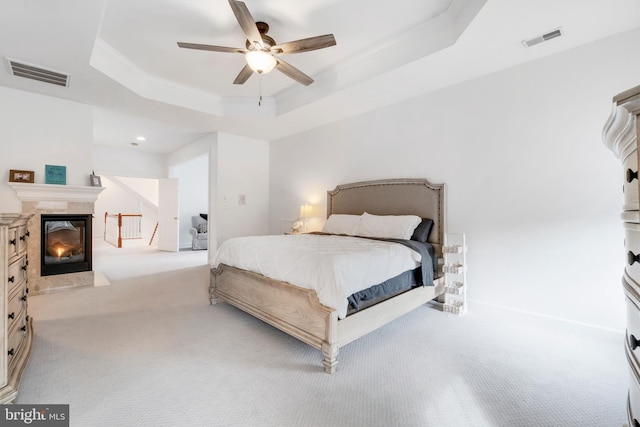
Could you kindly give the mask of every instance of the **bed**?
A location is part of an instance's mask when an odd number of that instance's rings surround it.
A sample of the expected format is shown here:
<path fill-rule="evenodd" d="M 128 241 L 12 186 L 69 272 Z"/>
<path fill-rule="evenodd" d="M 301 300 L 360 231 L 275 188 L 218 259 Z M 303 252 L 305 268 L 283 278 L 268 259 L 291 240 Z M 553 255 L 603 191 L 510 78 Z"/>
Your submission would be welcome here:
<path fill-rule="evenodd" d="M 444 291 L 444 280 L 441 273 L 442 248 L 446 229 L 446 197 L 444 184 L 433 184 L 425 179 L 388 179 L 340 185 L 327 193 L 327 218 L 334 214 L 359 215 L 366 213 L 376 215 L 412 215 L 433 220 L 433 227 L 428 239 L 433 249 L 437 267 L 433 280 L 428 286 L 418 286 L 339 319 L 338 309 L 320 303 L 316 291 L 280 280 L 276 280 L 258 273 L 221 263 L 211 270 L 210 296 L 212 304 L 224 301 L 258 318 L 321 351 L 325 373 L 336 372 L 338 362 L 337 358 L 340 348 L 424 304 L 441 296 Z"/>

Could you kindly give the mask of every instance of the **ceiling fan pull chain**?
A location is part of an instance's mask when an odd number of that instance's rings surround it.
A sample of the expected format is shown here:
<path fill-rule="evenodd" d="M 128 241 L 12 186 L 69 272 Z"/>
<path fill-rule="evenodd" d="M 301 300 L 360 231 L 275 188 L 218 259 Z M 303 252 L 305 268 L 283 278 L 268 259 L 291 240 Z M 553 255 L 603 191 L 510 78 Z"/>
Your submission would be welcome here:
<path fill-rule="evenodd" d="M 262 99 L 262 73 L 260 73 L 258 74 L 259 88 L 259 100 L 258 104 L 260 108 L 261 105 Z"/>

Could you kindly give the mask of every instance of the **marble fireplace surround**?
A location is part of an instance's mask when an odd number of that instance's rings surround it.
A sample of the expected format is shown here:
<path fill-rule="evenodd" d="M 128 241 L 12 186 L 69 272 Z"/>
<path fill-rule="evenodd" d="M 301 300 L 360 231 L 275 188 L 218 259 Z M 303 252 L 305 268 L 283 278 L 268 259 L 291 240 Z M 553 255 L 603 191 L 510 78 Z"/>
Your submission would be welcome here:
<path fill-rule="evenodd" d="M 29 283 L 30 293 L 34 295 L 81 287 L 93 286 L 95 281 L 94 271 L 90 271 L 46 276 L 40 276 L 40 264 L 41 214 L 94 214 L 95 202 L 103 188 L 101 187 L 22 183 L 8 183 L 16 192 L 18 199 L 22 200 L 22 213 L 32 215 L 28 223 L 29 237 L 30 241 L 27 252 L 29 262 L 27 272 Z"/>

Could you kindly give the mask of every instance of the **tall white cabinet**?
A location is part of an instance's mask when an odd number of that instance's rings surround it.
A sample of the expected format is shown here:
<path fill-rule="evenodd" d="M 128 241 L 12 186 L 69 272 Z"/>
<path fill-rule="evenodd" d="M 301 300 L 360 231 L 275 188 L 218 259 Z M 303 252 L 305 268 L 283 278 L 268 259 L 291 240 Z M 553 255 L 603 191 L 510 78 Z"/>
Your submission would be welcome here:
<path fill-rule="evenodd" d="M 32 338 L 32 323 L 27 310 L 28 283 L 27 276 L 27 247 L 29 236 L 27 221 L 31 215 L 9 214 L 0 214 L 0 278 L 2 297 L 0 304 L 0 323 L 3 336 L 0 342 L 0 403 L 12 402 L 17 395 L 20 378 L 25 367 L 30 353 Z"/>
<path fill-rule="evenodd" d="M 640 426 L 640 236 L 640 224 L 637 141 L 640 130 L 640 122 L 637 117 L 640 113 L 640 85 L 613 97 L 612 113 L 606 123 L 603 132 L 603 141 L 622 162 L 621 187 L 624 194 L 621 217 L 625 234 L 624 242 L 626 255 L 624 262 L 625 267 L 622 276 L 622 284 L 625 295 L 627 311 L 627 327 L 624 348 L 628 365 L 629 377 L 629 384 L 627 404 L 628 426 Z"/>

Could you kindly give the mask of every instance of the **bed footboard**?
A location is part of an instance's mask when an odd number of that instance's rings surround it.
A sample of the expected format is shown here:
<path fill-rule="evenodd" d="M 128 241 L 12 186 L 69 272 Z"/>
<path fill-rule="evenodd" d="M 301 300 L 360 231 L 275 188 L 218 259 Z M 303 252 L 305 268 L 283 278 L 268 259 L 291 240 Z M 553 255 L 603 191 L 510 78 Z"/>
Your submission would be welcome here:
<path fill-rule="evenodd" d="M 324 357 L 323 363 L 326 372 L 331 373 L 336 370 L 338 349 L 337 328 L 338 319 L 336 310 L 320 304 L 314 291 L 271 279 L 259 274 L 221 264 L 218 268 L 212 269 L 210 293 L 212 305 L 220 299 L 254 316 L 321 351 Z"/>
<path fill-rule="evenodd" d="M 315 291 L 274 280 L 258 274 L 222 264 L 216 269 L 212 269 L 210 291 L 211 303 L 215 304 L 220 299 L 254 316 L 321 351 L 323 355 L 324 372 L 331 373 L 336 371 L 338 362 L 337 357 L 341 347 L 361 337 L 442 294 L 444 289 L 444 283 L 442 278 L 435 281 L 433 286 L 416 288 L 338 321 L 337 311 L 319 303 Z"/>

